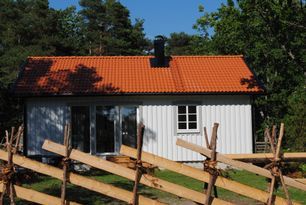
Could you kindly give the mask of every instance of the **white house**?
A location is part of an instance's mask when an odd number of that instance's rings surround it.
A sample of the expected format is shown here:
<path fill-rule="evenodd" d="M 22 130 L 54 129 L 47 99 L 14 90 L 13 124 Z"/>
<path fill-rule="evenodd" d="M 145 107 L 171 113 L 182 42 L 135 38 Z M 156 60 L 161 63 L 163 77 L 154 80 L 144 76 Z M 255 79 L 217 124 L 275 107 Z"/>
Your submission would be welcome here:
<path fill-rule="evenodd" d="M 252 153 L 253 149 L 252 116 L 252 96 L 263 92 L 252 73 L 244 61 L 243 56 L 178 56 L 164 57 L 162 45 L 155 41 L 155 56 L 78 56 L 46 57 L 29 57 L 26 64 L 22 69 L 14 87 L 14 94 L 24 98 L 25 106 L 25 151 L 28 156 L 52 154 L 42 150 L 42 143 L 46 138 L 63 144 L 63 129 L 66 123 L 71 123 L 72 129 L 72 143 L 75 148 L 98 155 L 104 155 L 117 154 L 122 143 L 134 147 L 136 143 L 136 126 L 140 121 L 146 125 L 143 150 L 172 160 L 181 161 L 195 161 L 203 159 L 200 155 L 175 145 L 176 139 L 180 138 L 204 146 L 203 127 L 207 126 L 209 134 L 214 121 L 219 123 L 217 150 L 223 153 Z"/>

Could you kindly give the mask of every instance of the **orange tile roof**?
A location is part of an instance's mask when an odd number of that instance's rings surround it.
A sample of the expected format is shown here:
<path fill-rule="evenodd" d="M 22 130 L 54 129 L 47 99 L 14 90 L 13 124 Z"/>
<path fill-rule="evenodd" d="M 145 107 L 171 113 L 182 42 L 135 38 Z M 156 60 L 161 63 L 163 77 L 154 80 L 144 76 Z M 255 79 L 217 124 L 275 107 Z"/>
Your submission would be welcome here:
<path fill-rule="evenodd" d="M 253 74 L 247 66 L 243 59 L 243 56 L 172 56 L 168 67 L 151 67 L 150 60 L 154 56 L 63 56 L 61 57 L 29 57 L 27 63 L 21 72 L 15 84 L 14 92 L 18 95 L 60 95 L 83 94 L 162 94 L 205 93 L 260 93 L 264 91 L 258 84 Z"/>

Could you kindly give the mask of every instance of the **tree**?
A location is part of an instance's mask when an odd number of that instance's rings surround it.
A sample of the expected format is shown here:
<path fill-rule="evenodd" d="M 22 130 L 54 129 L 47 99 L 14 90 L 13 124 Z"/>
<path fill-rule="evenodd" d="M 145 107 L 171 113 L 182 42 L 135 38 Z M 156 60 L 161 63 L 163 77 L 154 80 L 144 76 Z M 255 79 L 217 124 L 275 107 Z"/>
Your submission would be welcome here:
<path fill-rule="evenodd" d="M 12 84 L 16 78 L 19 70 L 25 62 L 27 56 L 40 55 L 68 55 L 78 53 L 78 39 L 75 37 L 79 35 L 77 26 L 73 25 L 76 18 L 75 9 L 71 8 L 64 10 L 57 11 L 48 7 L 48 0 L 20 0 L 16 1 L 10 0 L 4 0 L 0 2 L 0 123 L 1 127 L 0 134 L 10 126 L 20 124 L 22 120 L 22 104 L 19 100 L 12 97 L 10 90 Z M 72 25 L 73 29 L 67 27 Z"/>
<path fill-rule="evenodd" d="M 144 34 L 142 20 L 136 20 L 133 26 L 129 18 L 129 11 L 116 0 L 82 0 L 80 3 L 83 8 L 80 12 L 76 11 L 75 7 L 70 7 L 64 10 L 56 10 L 49 7 L 48 0 L 1 0 L 0 3 L 0 127 L 0 137 L 4 129 L 22 122 L 22 103 L 11 96 L 10 89 L 12 84 L 16 78 L 19 70 L 25 62 L 27 56 L 44 55 L 133 55 L 143 54 L 148 48 L 149 43 Z"/>
<path fill-rule="evenodd" d="M 209 34 L 209 29 L 213 28 L 214 32 L 211 37 L 212 49 L 219 54 L 243 54 L 249 66 L 254 69 L 259 78 L 264 84 L 267 90 L 267 95 L 257 98 L 255 103 L 256 109 L 257 129 L 261 130 L 267 125 L 280 122 L 288 111 L 288 104 L 287 97 L 291 95 L 298 87 L 305 84 L 305 78 L 304 71 L 306 59 L 306 52 L 304 44 L 306 41 L 306 26 L 305 28 L 306 10 L 304 1 L 292 0 L 283 1 L 277 0 L 241 0 L 236 2 L 228 0 L 227 5 L 223 4 L 216 12 L 208 13 L 203 10 L 203 16 L 197 22 L 195 27 L 205 35 Z"/>
<path fill-rule="evenodd" d="M 210 42 L 208 38 L 199 36 L 200 35 L 190 35 L 186 33 L 182 32 L 178 33 L 171 33 L 169 38 L 167 40 L 167 44 L 166 48 L 168 53 L 171 55 L 193 55 L 206 54 L 210 53 Z"/>
<path fill-rule="evenodd" d="M 81 0 L 79 4 L 83 7 L 79 14 L 83 17 L 83 27 L 82 27 L 85 38 L 86 46 L 89 55 L 131 55 L 142 54 L 148 45 L 148 40 L 144 36 L 142 25 L 143 25 L 143 21 L 137 20 L 133 26 L 129 18 L 129 10 L 116 0 Z"/>
<path fill-rule="evenodd" d="M 284 139 L 287 147 L 289 147 L 293 150 L 304 152 L 306 151 L 306 106 L 305 108 L 306 102 L 306 91 L 305 87 L 301 86 L 300 85 L 288 98 L 288 112 L 285 116 L 284 120 L 287 126 L 286 127 L 286 136 Z"/>
<path fill-rule="evenodd" d="M 84 45 L 84 38 L 83 34 L 81 30 L 82 22 L 83 24 L 81 15 L 77 12 L 75 6 L 66 8 L 65 10 L 51 10 L 53 14 L 53 18 L 55 22 L 56 26 L 56 30 L 57 32 L 55 36 L 54 35 L 54 40 L 53 44 L 56 49 L 56 55 L 85 55 L 86 53 Z"/>
<path fill-rule="evenodd" d="M 171 33 L 169 39 L 167 39 L 167 47 L 169 51 L 168 52 L 173 55 L 184 55 L 191 54 L 193 51 L 192 42 L 193 38 L 194 37 L 183 32 L 179 32 L 181 33 Z"/>

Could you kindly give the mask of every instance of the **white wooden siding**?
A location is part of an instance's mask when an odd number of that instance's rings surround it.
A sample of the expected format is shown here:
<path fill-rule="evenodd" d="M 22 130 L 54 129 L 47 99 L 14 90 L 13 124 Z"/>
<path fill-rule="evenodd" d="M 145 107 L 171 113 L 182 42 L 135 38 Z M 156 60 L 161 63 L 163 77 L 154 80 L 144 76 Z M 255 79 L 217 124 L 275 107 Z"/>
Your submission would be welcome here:
<path fill-rule="evenodd" d="M 128 103 L 139 104 L 139 115 L 138 120 L 143 122 L 146 126 L 143 149 L 148 152 L 177 161 L 192 161 L 203 160 L 202 156 L 196 153 L 177 146 L 175 143 L 177 138 L 181 138 L 190 142 L 200 145 L 204 145 L 203 127 L 206 126 L 210 137 L 212 127 L 214 122 L 218 122 L 220 125 L 218 131 L 218 142 L 217 151 L 224 153 L 252 153 L 252 120 L 250 100 L 249 96 L 231 95 L 200 95 L 198 96 L 147 96 L 139 97 L 135 96 L 123 97 L 93 97 L 71 98 L 51 98 L 31 99 L 27 101 L 27 112 L 28 124 L 27 122 L 28 150 L 28 154 L 47 154 L 40 149 L 44 139 L 51 139 L 58 142 L 62 142 L 63 130 L 63 126 L 69 119 L 69 105 L 78 103 L 83 104 L 114 104 L 118 105 Z M 185 104 L 189 102 L 198 104 L 200 113 L 200 132 L 196 133 L 177 134 L 176 129 L 176 105 L 181 102 Z"/>
<path fill-rule="evenodd" d="M 154 154 L 178 161 L 184 161 L 203 160 L 202 156 L 196 153 L 180 147 L 175 144 L 177 137 L 199 145 L 205 145 L 205 141 L 203 135 L 203 127 L 206 126 L 210 137 L 212 127 L 214 122 L 218 122 L 220 125 L 218 131 L 218 142 L 217 151 L 224 153 L 252 153 L 252 122 L 251 107 L 249 97 L 245 96 L 200 96 L 202 97 L 185 98 L 181 97 L 173 97 L 173 99 L 160 99 L 159 103 L 152 102 L 149 100 L 145 100 L 142 106 L 142 119 L 146 127 L 144 143 L 144 150 Z M 180 134 L 176 133 L 176 112 L 175 105 L 171 105 L 173 101 L 182 101 L 186 102 L 189 100 L 200 101 L 202 105 L 199 105 L 201 114 L 200 121 L 200 127 L 201 131 L 197 133 L 192 133 Z"/>
<path fill-rule="evenodd" d="M 27 141 L 28 155 L 48 155 L 52 154 L 41 149 L 43 143 L 45 139 L 49 139 L 59 143 L 63 143 L 62 137 L 64 133 L 64 126 L 68 121 L 69 115 L 68 111 L 68 107 L 63 102 L 59 101 L 47 100 L 48 101 L 42 100 L 36 100 L 32 101 L 27 101 L 27 108 Z"/>

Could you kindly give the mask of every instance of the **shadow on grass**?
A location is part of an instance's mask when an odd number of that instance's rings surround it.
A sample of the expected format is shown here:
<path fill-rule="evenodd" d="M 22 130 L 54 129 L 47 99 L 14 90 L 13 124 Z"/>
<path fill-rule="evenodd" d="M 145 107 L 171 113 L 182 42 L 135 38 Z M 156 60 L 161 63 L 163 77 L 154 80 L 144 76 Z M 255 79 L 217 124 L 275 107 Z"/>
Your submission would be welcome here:
<path fill-rule="evenodd" d="M 93 204 L 97 205 L 104 204 L 114 204 L 112 205 L 126 204 L 126 203 L 107 196 L 94 191 L 88 190 L 84 188 L 70 184 L 68 184 L 67 191 L 67 200 L 84 204 Z M 36 190 L 45 193 L 49 195 L 60 197 L 61 191 L 61 181 L 53 178 L 41 175 L 37 175 L 34 179 L 23 184 L 24 187 Z M 87 177 L 98 181 L 104 183 L 129 191 L 133 190 L 134 183 L 128 180 L 102 171 L 97 170 L 89 172 L 85 173 L 82 173 L 82 175 Z M 139 185 L 139 193 L 143 196 L 153 199 L 157 199 L 158 197 L 152 193 L 152 190 L 142 185 Z M 21 204 L 30 205 L 34 204 L 34 203 L 22 201 L 18 201 L 17 205 Z"/>

